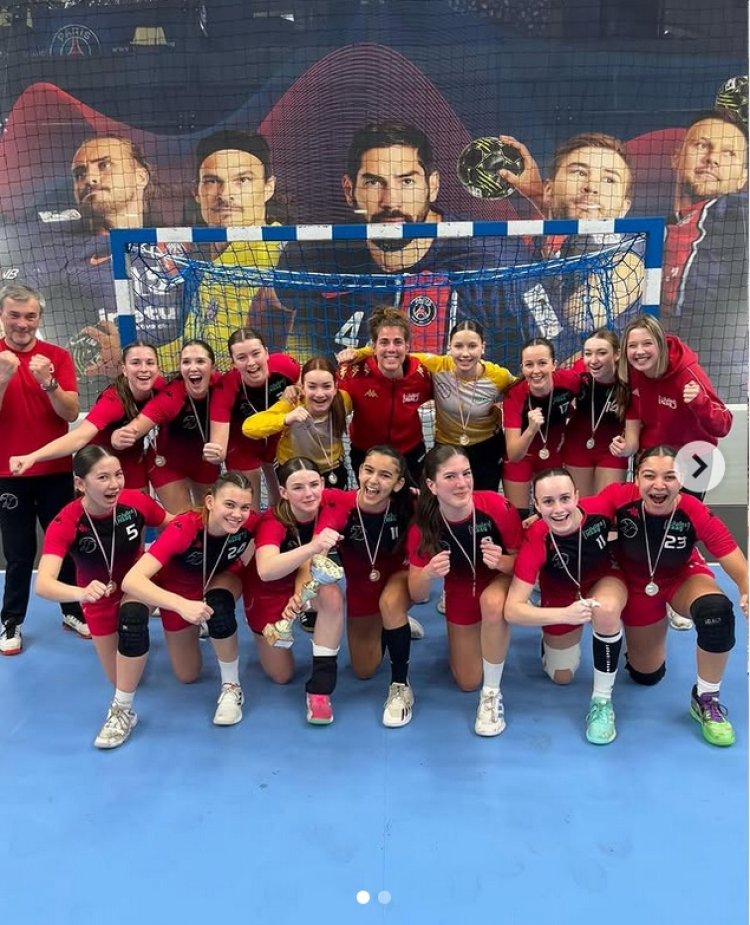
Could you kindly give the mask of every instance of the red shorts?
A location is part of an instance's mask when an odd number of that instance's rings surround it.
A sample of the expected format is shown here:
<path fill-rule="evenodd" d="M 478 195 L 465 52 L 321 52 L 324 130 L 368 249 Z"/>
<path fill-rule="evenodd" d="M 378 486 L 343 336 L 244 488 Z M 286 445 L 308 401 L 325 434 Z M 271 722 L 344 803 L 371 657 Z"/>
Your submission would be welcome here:
<path fill-rule="evenodd" d="M 571 590 L 570 595 L 556 595 L 542 592 L 541 601 L 541 607 L 565 607 L 577 600 L 577 594 Z M 598 577 L 595 581 L 584 584 L 581 589 L 581 594 L 585 599 L 594 595 L 594 587 L 600 581 L 606 578 L 615 578 L 625 586 L 624 574 L 618 569 L 613 568 Z M 547 624 L 542 626 L 543 633 L 553 636 L 561 636 L 580 628 L 580 625 L 557 624 Z"/>
<path fill-rule="evenodd" d="M 535 474 L 550 468 L 560 467 L 562 463 L 562 451 L 555 451 L 550 448 L 550 457 L 542 460 L 538 455 L 538 451 L 527 453 L 523 459 L 518 462 L 511 462 L 507 458 L 503 460 L 502 476 L 504 480 L 521 483 L 530 482 Z"/>
<path fill-rule="evenodd" d="M 81 607 L 92 637 L 101 637 L 117 633 L 119 622 L 119 610 L 123 596 L 123 592 L 119 591 L 112 596 L 104 598 L 92 603 L 82 603 Z"/>
<path fill-rule="evenodd" d="M 400 571 L 406 573 L 408 566 L 399 562 L 395 567 L 382 569 L 380 580 L 374 582 L 369 580 L 369 574 L 347 574 L 346 581 L 346 610 L 347 618 L 360 618 L 374 615 L 379 612 L 379 599 L 388 582 L 393 575 Z"/>
<path fill-rule="evenodd" d="M 276 458 L 276 451 L 278 443 L 278 438 L 273 438 L 263 442 L 248 439 L 241 434 L 238 436 L 230 435 L 227 452 L 226 463 L 227 469 L 246 471 L 252 471 L 259 468 L 262 463 L 274 463 Z"/>
<path fill-rule="evenodd" d="M 173 632 L 178 632 L 189 628 L 194 625 L 185 620 L 176 612 L 160 608 L 159 613 L 164 631 Z"/>
<path fill-rule="evenodd" d="M 267 591 L 261 586 L 257 588 L 252 588 L 246 583 L 243 589 L 243 603 L 246 622 L 253 633 L 261 634 L 265 626 L 281 619 L 283 611 L 289 601 L 291 594 L 285 594 L 274 591 Z"/>
<path fill-rule="evenodd" d="M 166 465 L 159 467 L 154 464 L 150 465 L 148 472 L 149 481 L 154 488 L 159 488 L 172 483 L 186 479 L 201 485 L 212 485 L 219 476 L 220 471 L 218 466 L 208 463 L 201 459 L 187 459 L 182 461 L 166 456 Z"/>
<path fill-rule="evenodd" d="M 601 445 L 598 439 L 593 449 L 587 449 L 584 440 L 575 439 L 571 441 L 567 438 L 562 450 L 563 464 L 568 467 L 591 468 L 604 468 L 622 471 L 627 470 L 630 458 L 613 456 L 609 450 L 609 444 Z"/>
<path fill-rule="evenodd" d="M 455 584 L 447 580 L 445 584 L 445 614 L 446 622 L 456 625 L 467 626 L 475 625 L 481 622 L 480 596 L 496 576 L 489 576 L 485 579 L 477 582 L 475 594 L 472 595 L 471 584 L 462 582 Z"/>
<path fill-rule="evenodd" d="M 132 490 L 140 491 L 144 491 L 148 488 L 149 482 L 147 467 L 147 458 L 143 458 L 138 460 L 132 460 L 126 457 L 125 459 L 121 459 L 121 467 L 123 471 L 125 487 Z"/>
<path fill-rule="evenodd" d="M 622 622 L 627 626 L 646 626 L 655 624 L 666 617 L 665 605 L 670 602 L 685 581 L 695 575 L 704 575 L 714 578 L 714 574 L 698 551 L 694 549 L 690 559 L 677 574 L 668 578 L 656 576 L 656 580 L 659 586 L 659 593 L 653 597 L 647 596 L 644 589 L 646 583 L 643 579 L 636 584 L 628 582 L 628 599 L 622 614 Z"/>

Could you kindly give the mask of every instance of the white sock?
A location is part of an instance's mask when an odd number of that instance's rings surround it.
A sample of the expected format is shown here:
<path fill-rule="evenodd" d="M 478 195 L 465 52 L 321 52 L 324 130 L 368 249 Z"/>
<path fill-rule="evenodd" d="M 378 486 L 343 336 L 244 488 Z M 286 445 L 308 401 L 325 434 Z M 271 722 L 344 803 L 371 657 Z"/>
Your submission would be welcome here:
<path fill-rule="evenodd" d="M 234 660 L 229 662 L 218 660 L 221 676 L 221 684 L 235 684 L 239 685 L 239 657 Z"/>
<path fill-rule="evenodd" d="M 595 669 L 593 671 L 594 678 L 593 691 L 592 696 L 607 700 L 611 700 L 617 672 L 605 672 Z"/>
<path fill-rule="evenodd" d="M 502 677 L 504 667 L 504 661 L 498 664 L 490 662 L 483 658 L 483 690 L 499 691 Z"/>
<path fill-rule="evenodd" d="M 135 692 L 126 692 L 119 689 L 115 689 L 114 701 L 119 705 L 131 709 L 134 700 Z"/>
<path fill-rule="evenodd" d="M 313 642 L 312 647 L 313 656 L 332 656 L 334 657 L 338 655 L 340 648 L 341 647 L 331 648 L 317 644 Z"/>
<path fill-rule="evenodd" d="M 704 694 L 718 694 L 720 690 L 720 682 L 709 682 L 704 680 L 698 674 L 696 683 L 697 693 L 699 697 Z"/>

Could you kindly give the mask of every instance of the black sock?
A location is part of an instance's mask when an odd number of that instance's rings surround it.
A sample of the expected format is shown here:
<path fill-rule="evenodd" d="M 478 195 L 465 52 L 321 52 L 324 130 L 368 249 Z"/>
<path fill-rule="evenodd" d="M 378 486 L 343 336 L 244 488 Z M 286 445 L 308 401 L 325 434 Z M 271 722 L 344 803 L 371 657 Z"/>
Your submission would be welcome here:
<path fill-rule="evenodd" d="M 389 654 L 391 663 L 391 683 L 407 683 L 411 643 L 411 629 L 408 623 L 396 629 L 383 629 L 383 639 Z"/>
<path fill-rule="evenodd" d="M 335 688 L 337 680 L 337 656 L 313 656 L 312 673 L 310 678 L 306 684 L 306 692 L 310 694 L 321 694 L 328 695 L 332 694 Z"/>
<path fill-rule="evenodd" d="M 616 634 L 607 636 L 594 632 L 592 635 L 593 663 L 596 670 L 606 673 L 611 673 L 616 672 L 622 645 L 622 632 L 621 630 Z"/>

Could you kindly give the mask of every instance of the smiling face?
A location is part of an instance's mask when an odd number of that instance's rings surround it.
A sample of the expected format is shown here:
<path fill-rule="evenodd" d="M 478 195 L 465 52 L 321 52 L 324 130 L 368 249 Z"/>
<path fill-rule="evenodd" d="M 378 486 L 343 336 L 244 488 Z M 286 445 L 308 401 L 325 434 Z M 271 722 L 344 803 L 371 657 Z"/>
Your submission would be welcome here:
<path fill-rule="evenodd" d="M 332 374 L 324 370 L 311 370 L 304 375 L 302 382 L 302 393 L 305 406 L 314 419 L 325 417 L 330 409 L 334 398 L 337 392 L 334 378 Z"/>
<path fill-rule="evenodd" d="M 739 128 L 721 120 L 708 118 L 697 123 L 689 128 L 680 147 L 673 156 L 672 163 L 675 173 L 679 198 L 683 201 L 683 206 L 688 203 L 737 192 L 747 184 L 748 145 L 745 136 Z"/>
<path fill-rule="evenodd" d="M 484 344 L 481 337 L 475 332 L 468 330 L 457 331 L 451 339 L 449 347 L 449 353 L 455 364 L 457 374 L 467 379 L 477 375 L 478 366 L 484 353 Z"/>
<path fill-rule="evenodd" d="M 634 479 L 644 502 L 644 508 L 648 513 L 658 515 L 668 515 L 673 509 L 678 497 L 682 485 L 674 458 L 670 456 L 655 456 L 642 459 Z"/>
<path fill-rule="evenodd" d="M 399 468 L 394 458 L 389 455 L 378 452 L 369 452 L 359 470 L 359 487 L 358 502 L 363 509 L 378 511 L 385 508 L 392 493 L 401 490 L 404 484 L 404 478 L 400 475 Z"/>
<path fill-rule="evenodd" d="M 537 481 L 534 490 L 534 499 L 536 510 L 552 532 L 561 535 L 565 535 L 577 529 L 581 521 L 581 514 L 578 508 L 579 496 L 572 479 L 566 475 L 552 475 Z"/>
<path fill-rule="evenodd" d="M 607 384 L 615 382 L 615 374 L 616 364 L 620 354 L 609 341 L 598 337 L 592 337 L 587 339 L 584 345 L 583 358 L 586 368 L 595 381 Z"/>
<path fill-rule="evenodd" d="M 243 380 L 248 386 L 257 387 L 263 385 L 268 377 L 268 350 L 259 339 L 254 338 L 232 344 L 230 349 L 231 357 L 234 367 L 240 371 Z"/>
<path fill-rule="evenodd" d="M 265 169 L 260 159 L 246 151 L 232 149 L 217 151 L 206 157 L 200 166 L 197 187 L 196 200 L 200 207 L 202 218 L 209 227 L 258 226 L 266 224 L 266 204 L 275 192 L 275 177 L 265 177 Z"/>
<path fill-rule="evenodd" d="M 521 365 L 523 378 L 528 382 L 531 393 L 535 395 L 548 395 L 553 386 L 552 374 L 555 368 L 555 363 L 548 347 L 542 344 L 525 347 L 522 352 Z"/>
<path fill-rule="evenodd" d="M 622 217 L 630 210 L 631 202 L 628 194 L 631 177 L 630 170 L 620 154 L 606 147 L 585 146 L 566 154 L 561 160 L 552 179 L 544 184 L 544 202 L 551 217 L 557 219 L 604 219 Z"/>
<path fill-rule="evenodd" d="M 152 348 L 135 346 L 129 349 L 124 359 L 122 369 L 128 385 L 135 398 L 140 398 L 146 395 L 152 390 L 159 375 L 158 360 L 155 352 Z"/>
<path fill-rule="evenodd" d="M 384 325 L 377 331 L 377 337 L 374 343 L 374 355 L 380 372 L 389 378 L 396 378 L 402 376 L 408 350 L 409 342 L 403 329 L 399 326 Z"/>
<path fill-rule="evenodd" d="M 322 478 L 318 472 L 304 469 L 294 472 L 287 479 L 286 484 L 279 489 L 282 498 L 289 502 L 294 518 L 300 522 L 309 522 L 315 518 L 320 506 L 324 484 Z"/>
<path fill-rule="evenodd" d="M 74 476 L 75 489 L 84 495 L 84 505 L 89 512 L 95 515 L 102 515 L 112 512 L 125 485 L 125 480 L 120 461 L 115 456 L 106 456 L 97 461 L 84 477 Z"/>
<path fill-rule="evenodd" d="M 6 296 L 0 310 L 0 322 L 4 330 L 4 334 L 7 345 L 13 350 L 20 352 L 27 352 L 33 349 L 36 342 L 41 313 L 39 302 L 35 298 L 30 298 L 26 301 L 18 301 Z"/>
<path fill-rule="evenodd" d="M 252 510 L 253 493 L 250 488 L 243 488 L 230 484 L 225 484 L 216 490 L 215 494 L 210 493 L 206 496 L 205 505 L 208 512 L 207 527 L 211 535 L 230 535 L 238 532 L 247 521 Z"/>
<path fill-rule="evenodd" d="M 650 378 L 656 377 L 659 361 L 659 347 L 648 329 L 635 327 L 631 330 L 628 336 L 626 346 L 626 354 L 628 362 L 632 367 Z"/>
<path fill-rule="evenodd" d="M 204 347 L 197 344 L 192 344 L 182 348 L 180 364 L 180 374 L 185 382 L 188 394 L 195 398 L 202 398 L 207 394 L 211 376 L 214 367 L 211 359 Z"/>
<path fill-rule="evenodd" d="M 430 492 L 437 497 L 440 508 L 449 520 L 457 520 L 467 516 L 471 512 L 473 487 L 473 477 L 469 461 L 463 454 L 454 454 L 437 468 L 434 480 L 426 478 L 425 483 Z"/>

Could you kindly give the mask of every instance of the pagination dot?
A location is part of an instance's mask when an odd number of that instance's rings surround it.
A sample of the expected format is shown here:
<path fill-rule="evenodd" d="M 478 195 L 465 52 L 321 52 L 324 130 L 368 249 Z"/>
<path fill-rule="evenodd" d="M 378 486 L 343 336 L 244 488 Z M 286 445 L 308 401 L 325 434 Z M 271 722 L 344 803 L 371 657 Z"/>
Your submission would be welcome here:
<path fill-rule="evenodd" d="M 369 892 L 363 890 L 356 893 L 356 899 L 359 904 L 366 904 L 370 901 L 370 896 Z"/>
<path fill-rule="evenodd" d="M 384 905 L 389 904 L 392 898 L 390 892 L 384 890 L 379 893 L 377 898 L 380 903 Z"/>

